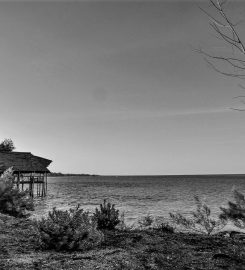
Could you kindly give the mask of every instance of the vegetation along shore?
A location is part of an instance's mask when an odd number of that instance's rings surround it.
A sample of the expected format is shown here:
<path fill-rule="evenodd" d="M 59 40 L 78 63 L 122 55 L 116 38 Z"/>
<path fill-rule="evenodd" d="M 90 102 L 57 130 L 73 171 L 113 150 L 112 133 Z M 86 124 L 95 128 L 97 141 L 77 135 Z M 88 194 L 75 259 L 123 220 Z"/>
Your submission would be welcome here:
<path fill-rule="evenodd" d="M 136 226 L 129 227 L 124 222 L 123 216 L 116 207 L 106 200 L 92 213 L 84 211 L 79 205 L 75 208 L 66 211 L 54 209 L 45 217 L 38 221 L 31 218 L 31 211 L 34 211 L 33 200 L 26 191 L 21 191 L 14 186 L 11 168 L 3 174 L 0 179 L 0 269 L 84 269 L 88 270 L 97 269 L 153 269 L 245 269 L 245 235 L 240 232 L 224 230 L 227 222 L 231 222 L 239 229 L 245 229 L 245 200 L 243 195 L 237 191 L 234 192 L 234 202 L 229 202 L 227 208 L 222 208 L 220 216 L 216 219 L 212 217 L 210 208 L 196 197 L 196 211 L 187 217 L 180 214 L 171 214 L 172 223 L 156 220 L 151 216 L 147 216 L 141 219 Z"/>

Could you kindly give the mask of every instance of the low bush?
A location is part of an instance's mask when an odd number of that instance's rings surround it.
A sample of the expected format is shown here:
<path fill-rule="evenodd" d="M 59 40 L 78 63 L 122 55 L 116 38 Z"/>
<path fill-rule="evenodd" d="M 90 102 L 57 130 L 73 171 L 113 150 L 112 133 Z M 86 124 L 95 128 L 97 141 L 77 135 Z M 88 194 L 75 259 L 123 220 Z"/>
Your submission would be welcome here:
<path fill-rule="evenodd" d="M 22 218 L 28 217 L 31 214 L 27 211 L 33 211 L 34 209 L 34 205 L 33 200 L 30 196 L 28 190 L 24 191 L 20 191 L 17 187 L 14 186 L 14 179 L 13 172 L 12 168 L 10 168 L 7 170 L 1 175 L 0 180 L 0 212 L 4 214 L 10 215 L 15 217 Z"/>
<path fill-rule="evenodd" d="M 196 210 L 195 212 L 191 212 L 191 217 L 186 217 L 182 215 L 179 213 L 176 214 L 170 213 L 170 216 L 174 223 L 175 223 L 188 230 L 188 231 L 192 231 L 200 233 L 204 233 L 208 235 L 215 233 L 221 230 L 227 223 L 228 222 L 224 219 L 213 219 L 211 216 L 211 211 L 209 207 L 204 203 L 200 201 L 199 197 L 195 196 Z"/>
<path fill-rule="evenodd" d="M 135 224 L 130 224 L 132 225 L 126 224 L 125 220 L 125 216 L 124 212 L 122 213 L 121 213 L 119 218 L 120 220 L 119 224 L 116 226 L 116 230 L 117 229 L 120 231 L 128 232 L 133 230 L 134 228 L 135 230 Z"/>
<path fill-rule="evenodd" d="M 39 246 L 43 249 L 53 249 L 58 251 L 62 250 L 66 251 L 85 250 L 93 247 L 99 244 L 103 239 L 103 234 L 97 230 L 95 225 L 92 221 L 89 215 L 89 212 L 85 212 L 79 205 L 74 209 L 64 210 L 56 210 L 56 208 L 49 212 L 48 217 L 42 219 L 36 222 L 37 227 L 39 234 Z"/>
<path fill-rule="evenodd" d="M 119 210 L 115 209 L 115 205 L 110 203 L 105 200 L 104 200 L 103 204 L 100 204 L 100 209 L 96 208 L 93 217 L 94 222 L 97 224 L 97 229 L 102 230 L 115 230 L 117 225 L 121 222 L 120 221 Z"/>
<path fill-rule="evenodd" d="M 175 229 L 172 225 L 167 222 L 163 222 L 158 224 L 157 224 L 155 228 L 156 230 L 166 233 L 174 233 Z"/>
<path fill-rule="evenodd" d="M 138 222 L 140 229 L 150 229 L 152 226 L 154 222 L 154 218 L 151 215 L 147 214 L 149 215 L 142 217 L 141 220 L 140 218 Z"/>
<path fill-rule="evenodd" d="M 234 194 L 233 192 L 235 202 L 228 202 L 228 209 L 221 207 L 222 212 L 220 216 L 220 218 L 225 220 L 227 221 L 229 220 L 233 222 L 235 226 L 236 226 L 242 229 L 245 229 L 245 199 L 244 195 L 236 190 L 234 190 Z"/>

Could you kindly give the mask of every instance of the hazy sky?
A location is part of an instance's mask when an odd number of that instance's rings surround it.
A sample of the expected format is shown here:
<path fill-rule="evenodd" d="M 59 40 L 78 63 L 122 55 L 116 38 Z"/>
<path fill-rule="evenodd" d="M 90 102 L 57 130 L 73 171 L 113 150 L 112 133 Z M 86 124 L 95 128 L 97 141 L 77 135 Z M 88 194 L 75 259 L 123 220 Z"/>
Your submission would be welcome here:
<path fill-rule="evenodd" d="M 223 77 L 212 70 L 206 65 L 201 56 L 193 51 L 191 47 L 201 46 L 210 51 L 225 50 L 221 43 L 216 40 L 208 24 L 208 20 L 197 7 L 197 2 L 203 7 L 207 7 L 207 1 L 115 1 L 108 2 L 104 1 L 52 2 L 0 2 L 0 115 L 1 121 L 0 138 L 13 138 L 18 151 L 27 151 L 53 160 L 50 170 L 56 171 L 80 173 L 117 174 L 179 174 L 224 173 L 245 173 L 245 113 L 237 112 L 228 109 L 234 105 L 232 97 L 244 93 L 238 86 L 239 81 Z M 238 6 L 230 1 L 230 15 L 245 16 L 245 3 Z"/>

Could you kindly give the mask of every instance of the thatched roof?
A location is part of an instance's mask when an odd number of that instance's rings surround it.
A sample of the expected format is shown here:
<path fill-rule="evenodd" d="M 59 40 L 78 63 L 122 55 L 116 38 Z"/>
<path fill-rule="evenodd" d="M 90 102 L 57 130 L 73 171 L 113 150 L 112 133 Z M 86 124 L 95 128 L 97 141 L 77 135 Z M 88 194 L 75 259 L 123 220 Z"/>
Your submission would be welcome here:
<path fill-rule="evenodd" d="M 14 171 L 23 172 L 50 172 L 47 168 L 52 161 L 51 160 L 36 156 L 33 155 L 29 152 L 0 152 L 0 172 L 2 172 L 12 166 Z"/>

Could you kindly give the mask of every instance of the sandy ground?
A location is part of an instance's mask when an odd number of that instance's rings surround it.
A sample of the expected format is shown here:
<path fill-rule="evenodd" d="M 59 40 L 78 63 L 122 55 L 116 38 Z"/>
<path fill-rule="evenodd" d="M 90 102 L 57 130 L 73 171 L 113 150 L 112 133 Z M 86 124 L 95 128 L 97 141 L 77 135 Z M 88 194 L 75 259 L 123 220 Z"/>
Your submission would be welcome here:
<path fill-rule="evenodd" d="M 115 269 L 142 270 L 174 269 L 189 270 L 194 269 L 198 270 L 219 269 L 240 270 L 245 269 L 245 240 L 238 237 L 234 237 L 215 236 L 211 237 L 184 233 L 168 233 L 157 230 L 148 230 L 142 231 L 138 230 L 109 232 L 105 233 L 105 238 L 103 243 L 91 250 L 80 252 L 64 252 L 46 251 L 38 250 L 35 240 L 35 231 L 32 226 L 32 222 L 27 220 L 22 220 L 2 215 L 0 215 L 0 269 L 5 270 L 24 269 L 28 270 L 35 269 L 53 269 L 76 270 L 80 269 L 89 270 L 104 270 Z"/>

